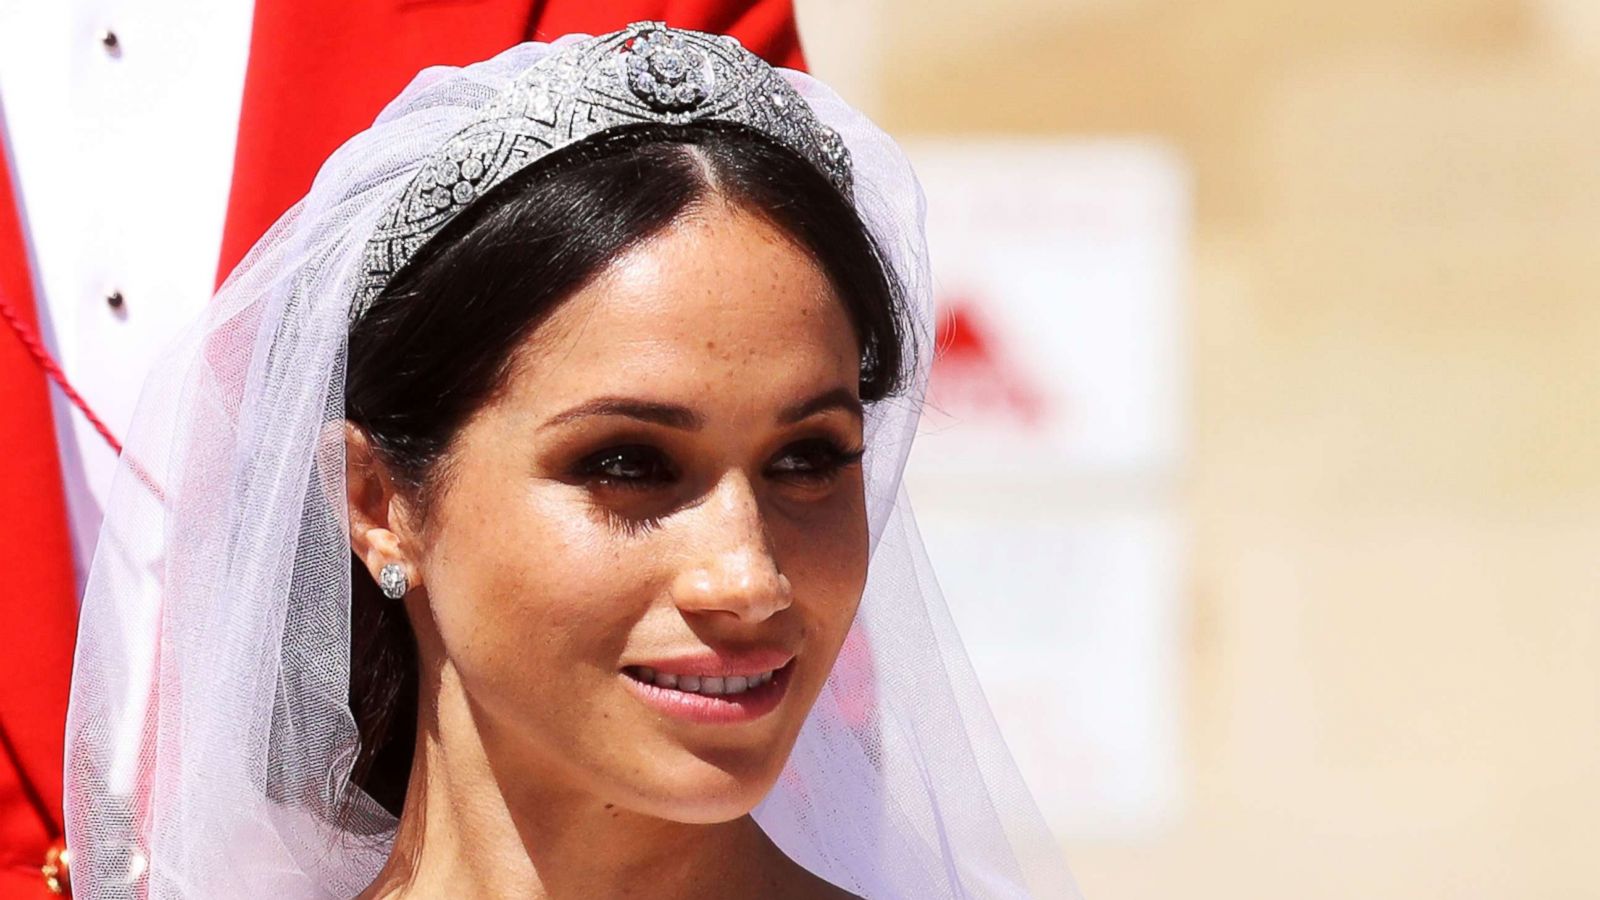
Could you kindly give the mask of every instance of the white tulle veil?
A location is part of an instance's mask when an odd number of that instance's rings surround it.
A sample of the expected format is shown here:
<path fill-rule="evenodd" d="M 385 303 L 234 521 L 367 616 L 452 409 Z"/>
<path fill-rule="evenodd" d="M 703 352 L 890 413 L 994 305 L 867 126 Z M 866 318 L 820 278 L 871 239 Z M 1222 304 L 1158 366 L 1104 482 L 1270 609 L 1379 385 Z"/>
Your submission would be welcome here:
<path fill-rule="evenodd" d="M 343 392 L 348 311 L 361 285 L 363 248 L 383 213 L 425 161 L 531 65 L 581 36 L 524 45 L 475 66 L 427 69 L 364 131 L 329 158 L 308 194 L 261 240 L 147 382 L 112 489 L 83 605 L 68 725 L 66 817 L 75 892 L 80 898 L 350 897 L 369 884 L 387 857 L 395 820 L 349 782 L 358 736 L 347 700 L 350 659 L 350 552 L 344 506 Z M 866 477 L 873 548 L 866 591 L 850 638 L 778 782 L 754 816 L 790 857 L 823 877 L 867 898 L 1070 897 L 1077 891 L 996 729 L 934 579 L 901 480 L 931 359 L 931 296 L 918 183 L 894 142 L 825 86 L 800 72 L 783 73 L 817 115 L 843 138 L 853 162 L 855 203 L 904 288 L 918 345 L 908 391 L 869 408 Z"/>

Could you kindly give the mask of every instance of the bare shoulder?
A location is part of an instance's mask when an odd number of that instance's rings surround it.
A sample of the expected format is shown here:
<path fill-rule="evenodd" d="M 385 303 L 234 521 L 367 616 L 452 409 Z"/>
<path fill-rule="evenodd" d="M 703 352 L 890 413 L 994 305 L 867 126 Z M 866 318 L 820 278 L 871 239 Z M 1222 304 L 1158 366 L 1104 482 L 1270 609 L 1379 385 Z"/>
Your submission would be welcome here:
<path fill-rule="evenodd" d="M 795 866 L 795 870 L 785 886 L 782 896 L 794 900 L 862 900 L 864 899 L 821 878 L 799 866 Z"/>
<path fill-rule="evenodd" d="M 863 900 L 863 898 L 824 879 L 790 858 L 762 832 L 757 829 L 756 834 L 762 843 L 763 866 L 764 872 L 760 879 L 766 885 L 760 896 L 774 900 Z"/>

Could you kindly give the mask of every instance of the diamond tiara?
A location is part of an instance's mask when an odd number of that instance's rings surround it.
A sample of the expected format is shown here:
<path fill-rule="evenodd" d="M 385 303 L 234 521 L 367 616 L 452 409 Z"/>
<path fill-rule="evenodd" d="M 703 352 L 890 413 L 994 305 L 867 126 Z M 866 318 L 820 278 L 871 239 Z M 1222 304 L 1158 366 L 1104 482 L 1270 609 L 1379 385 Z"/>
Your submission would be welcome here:
<path fill-rule="evenodd" d="M 657 22 L 645 22 L 565 47 L 531 66 L 485 108 L 478 120 L 449 139 L 419 170 L 384 215 L 364 251 L 363 274 L 349 313 L 351 325 L 361 318 L 390 280 L 432 236 L 482 195 L 547 154 L 618 127 L 643 123 L 682 124 L 707 121 L 737 124 L 759 132 L 813 164 L 846 198 L 853 194 L 849 153 L 838 133 L 820 122 L 802 96 L 771 66 L 730 37 L 672 28 Z"/>

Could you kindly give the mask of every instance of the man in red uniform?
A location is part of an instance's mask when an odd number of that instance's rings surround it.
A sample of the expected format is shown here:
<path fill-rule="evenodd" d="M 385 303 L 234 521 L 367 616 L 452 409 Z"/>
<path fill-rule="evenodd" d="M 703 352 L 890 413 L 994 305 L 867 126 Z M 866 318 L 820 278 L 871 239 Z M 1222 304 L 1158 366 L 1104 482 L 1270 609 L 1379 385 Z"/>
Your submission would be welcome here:
<path fill-rule="evenodd" d="M 225 276 L 272 222 L 305 192 L 321 162 L 345 139 L 363 129 L 421 68 L 435 64 L 460 65 L 480 60 L 522 41 L 578 32 L 603 34 L 636 20 L 663 20 L 675 26 L 732 34 L 775 64 L 798 68 L 803 64 L 790 0 L 440 0 L 426 4 L 390 0 L 256 0 L 252 11 L 234 162 L 221 243 L 220 274 Z M 65 490 L 82 477 L 74 469 L 77 452 L 62 460 L 63 415 L 84 415 L 58 399 L 53 412 L 50 382 L 61 344 L 75 336 L 50 321 L 55 303 L 37 270 L 30 219 L 40 219 L 40 209 L 25 210 L 16 156 L 8 151 L 5 109 L 0 107 L 0 332 L 0 556 L 8 576 L 0 600 L 0 838 L 0 900 L 46 897 L 66 889 L 66 867 L 60 862 L 63 736 L 80 579 L 89 562 L 81 539 L 74 559 L 74 534 L 94 534 L 99 508 L 91 503 L 70 512 Z M 114 439 L 133 410 L 104 408 L 91 393 L 81 406 L 103 413 L 106 440 Z M 106 53 L 116 56 L 122 41 L 108 26 L 94 36 Z M 123 294 L 111 289 L 104 298 L 114 313 L 124 306 Z M 86 1 L 73 27 L 92 17 L 94 3 Z M 142 379 L 142 372 L 123 372 L 114 377 Z M 69 366 L 61 380 L 79 380 Z"/>

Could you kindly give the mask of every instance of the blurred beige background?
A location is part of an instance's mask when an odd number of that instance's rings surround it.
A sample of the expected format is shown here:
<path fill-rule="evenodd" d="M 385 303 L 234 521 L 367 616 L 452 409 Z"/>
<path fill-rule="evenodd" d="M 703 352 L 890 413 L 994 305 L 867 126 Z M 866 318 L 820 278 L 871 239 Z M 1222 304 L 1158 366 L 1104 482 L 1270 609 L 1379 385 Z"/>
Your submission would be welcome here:
<path fill-rule="evenodd" d="M 1184 692 L 1185 800 L 1172 828 L 1132 840 L 1069 843 L 1066 852 L 1088 898 L 1600 898 L 1600 360 L 1600 0 L 1346 0 L 798 0 L 812 67 L 896 134 L 1155 136 L 1181 151 L 1193 170 L 1195 198 L 1190 321 L 1192 448 L 1186 493 L 1193 537 Z"/>

